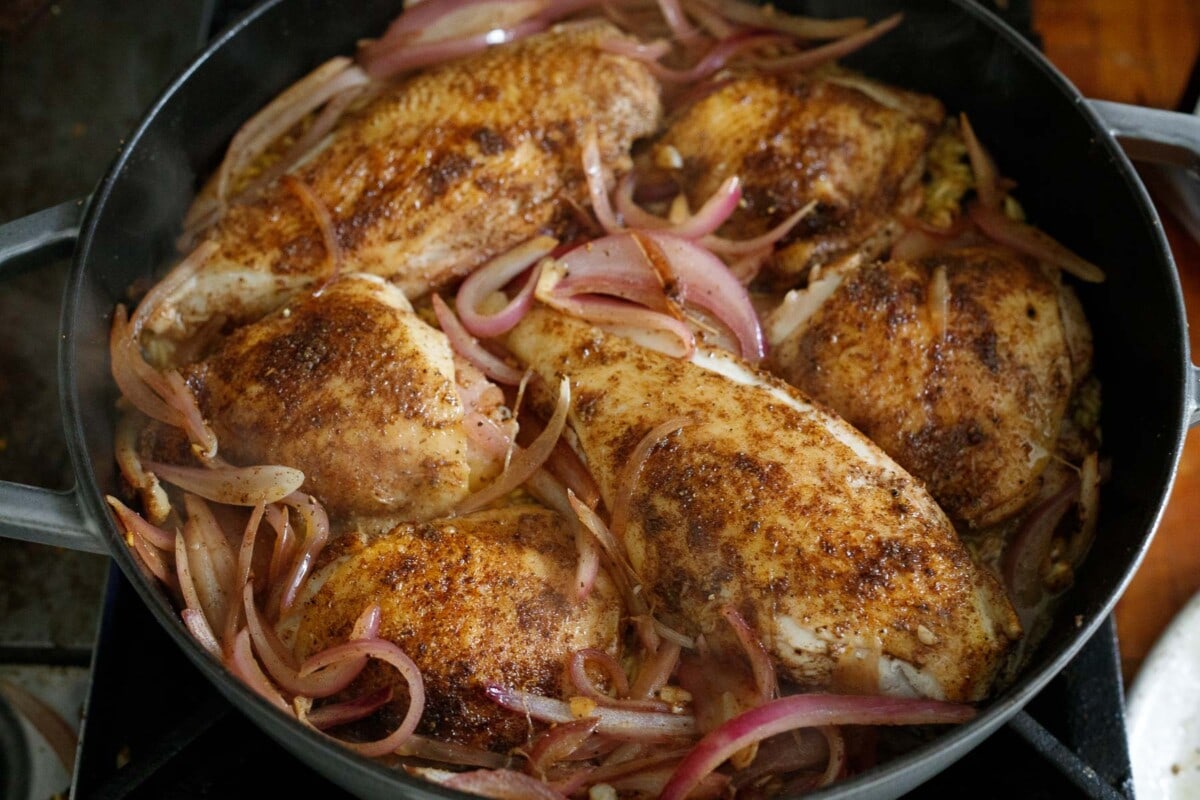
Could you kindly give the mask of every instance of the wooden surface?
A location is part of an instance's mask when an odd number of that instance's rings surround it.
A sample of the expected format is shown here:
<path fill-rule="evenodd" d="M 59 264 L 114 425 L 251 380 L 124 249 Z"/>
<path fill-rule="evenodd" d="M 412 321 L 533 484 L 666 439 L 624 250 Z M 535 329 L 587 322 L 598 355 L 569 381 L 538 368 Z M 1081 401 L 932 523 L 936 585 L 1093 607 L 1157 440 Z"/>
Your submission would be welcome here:
<path fill-rule="evenodd" d="M 1043 38 L 1045 53 L 1090 97 L 1174 109 L 1181 100 L 1200 46 L 1200 0 L 1034 0 L 1035 26 Z M 1200 428 L 1189 435 L 1171 501 L 1151 549 L 1116 611 L 1125 677 L 1130 679 L 1167 623 L 1200 587 Z M 1191 328 L 1192 359 L 1200 358 L 1200 245 L 1188 237 L 1176 221 L 1164 213 L 1164 222 L 1180 272 Z"/>

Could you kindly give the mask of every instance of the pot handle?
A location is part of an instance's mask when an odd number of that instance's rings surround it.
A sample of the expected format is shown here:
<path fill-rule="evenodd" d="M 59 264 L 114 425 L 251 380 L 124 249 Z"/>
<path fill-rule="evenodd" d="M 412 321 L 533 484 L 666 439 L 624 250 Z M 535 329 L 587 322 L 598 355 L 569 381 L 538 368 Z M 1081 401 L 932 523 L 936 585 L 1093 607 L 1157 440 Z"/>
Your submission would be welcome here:
<path fill-rule="evenodd" d="M 76 489 L 57 491 L 0 480 L 0 536 L 96 553 L 107 553 L 108 549 L 97 526 L 84 511 Z M 36 267 L 68 254 L 76 243 L 86 200 L 77 200 L 55 206 L 0 226 L 0 280 L 24 270 Z"/>
<path fill-rule="evenodd" d="M 1117 138 L 1130 158 L 1138 161 L 1185 168 L 1200 179 L 1200 116 L 1106 101 L 1088 100 L 1089 105 L 1112 135 Z M 1189 427 L 1196 427 L 1200 422 L 1200 369 L 1193 365 L 1190 369 L 1189 392 Z"/>

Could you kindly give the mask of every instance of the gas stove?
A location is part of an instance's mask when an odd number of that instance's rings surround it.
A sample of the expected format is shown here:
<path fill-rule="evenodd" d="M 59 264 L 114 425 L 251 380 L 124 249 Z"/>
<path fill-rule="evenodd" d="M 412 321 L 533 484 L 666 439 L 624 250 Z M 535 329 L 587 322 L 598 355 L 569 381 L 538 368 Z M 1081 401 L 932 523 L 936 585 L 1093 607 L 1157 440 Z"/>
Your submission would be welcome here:
<path fill-rule="evenodd" d="M 0 676 L 43 698 L 74 726 L 85 716 L 73 777 L 27 724 L 19 723 L 0 700 L 0 800 L 40 800 L 68 789 L 77 798 L 258 797 L 265 785 L 275 792 L 338 798 L 347 795 L 287 754 L 227 703 L 171 644 L 119 572 L 102 558 L 0 539 Z M 0 222 L 88 193 L 145 107 L 209 36 L 251 5 L 243 0 L 156 1 L 26 0 L 0 7 L 0 91 L 7 109 L 0 119 Z M 959 763 L 913 793 L 912 797 L 971 796 L 978 798 L 1133 798 L 1124 724 L 1123 690 L 1114 627 L 1111 620 L 1026 710 Z M 19 275 L 0 275 L 0 478 L 57 488 L 70 487 L 70 469 L 58 423 L 54 352 L 59 300 L 68 264 L 62 262 Z M 1018 29 L 1029 31 L 1031 3 L 1007 0 L 1000 9 Z"/>

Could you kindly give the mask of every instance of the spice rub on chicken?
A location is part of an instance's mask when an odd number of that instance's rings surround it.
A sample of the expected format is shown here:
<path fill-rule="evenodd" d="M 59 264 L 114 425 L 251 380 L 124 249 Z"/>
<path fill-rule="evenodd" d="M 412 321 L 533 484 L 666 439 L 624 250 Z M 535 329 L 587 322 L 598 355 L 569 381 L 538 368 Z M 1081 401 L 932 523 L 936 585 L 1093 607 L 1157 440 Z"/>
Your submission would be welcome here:
<path fill-rule="evenodd" d="M 650 452 L 629 500 L 624 546 L 659 618 L 691 635 L 704 634 L 712 644 L 728 633 L 718 610 L 731 603 L 750 624 L 784 676 L 809 689 L 862 688 L 860 658 L 868 665 L 870 688 L 877 693 L 968 700 L 984 698 L 1020 626 L 999 582 L 974 564 L 946 517 L 922 486 L 856 430 L 794 389 L 728 355 L 703 350 L 691 361 L 670 358 L 556 312 L 535 309 L 508 336 L 512 352 L 551 385 L 561 376 L 570 378 L 573 400 L 569 424 L 606 504 L 612 509 L 625 465 L 643 436 L 674 417 L 687 421 Z"/>
<path fill-rule="evenodd" d="M 568 666 L 572 652 L 592 648 L 618 655 L 618 626 L 624 610 L 608 574 L 602 571 L 586 600 L 579 600 L 575 582 L 576 552 L 567 522 L 555 512 L 537 506 L 511 506 L 428 523 L 402 525 L 382 536 L 351 536 L 335 545 L 345 553 L 323 573 L 328 576 L 302 608 L 295 649 L 301 658 L 344 640 L 362 609 L 376 603 L 381 607 L 380 636 L 398 645 L 420 668 L 426 688 L 426 705 L 418 731 L 454 742 L 502 752 L 525 742 L 532 732 L 530 719 L 504 710 L 485 695 L 490 683 L 556 697 L 569 694 Z M 392 669 L 370 666 L 350 691 L 354 695 L 394 681 L 402 710 L 404 683 Z"/>
<path fill-rule="evenodd" d="M 896 217 L 915 213 L 921 204 L 925 153 L 944 115 L 943 107 L 937 99 L 892 87 L 844 70 L 824 70 L 818 73 L 777 75 L 754 73 L 735 76 L 678 114 L 655 144 L 653 161 L 666 169 L 686 193 L 693 208 L 698 206 L 727 179 L 737 175 L 742 185 L 742 203 L 722 231 L 735 239 L 759 236 L 815 200 L 817 206 L 786 236 L 767 267 L 783 285 L 793 285 L 812 266 L 851 252 L 882 253 L 902 230 Z"/>
<path fill-rule="evenodd" d="M 588 197 L 581 166 L 581 139 L 590 129 L 596 133 L 601 156 L 609 165 L 628 165 L 631 142 L 656 130 L 660 118 L 659 85 L 642 63 L 603 51 L 601 44 L 628 37 L 603 20 L 566 25 L 503 47 L 435 66 L 383 88 L 376 98 L 341 121 L 318 151 L 295 169 L 291 177 L 306 186 L 328 213 L 343 269 L 381 275 L 414 299 L 466 274 L 486 259 L 542 232 L 552 232 L 570 221 Z M 218 246 L 206 265 L 169 297 L 146 325 L 149 332 L 174 340 L 186 338 L 209 319 L 245 322 L 280 306 L 294 293 L 317 285 L 329 276 L 333 260 L 312 212 L 289 181 L 277 179 L 250 202 L 234 203 L 205 237 Z"/>
<path fill-rule="evenodd" d="M 222 339 L 214 354 L 187 369 L 189 383 L 220 441 L 220 452 L 227 460 L 241 464 L 277 463 L 291 465 L 305 473 L 305 491 L 320 497 L 334 517 L 383 518 L 373 525 L 432 518 L 447 513 L 468 494 L 473 470 L 498 472 L 501 465 L 475 460 L 464 421 L 467 412 L 456 387 L 457 371 L 474 369 L 456 361 L 444 334 L 420 320 L 399 288 L 371 275 L 346 275 L 314 295 L 306 295 L 281 310 Z M 501 393 L 492 385 L 491 411 L 503 414 Z M 489 398 L 480 390 L 479 405 Z"/>
<path fill-rule="evenodd" d="M 788 297 L 768 327 L 774 347 L 769 365 L 772 371 L 834 409 L 923 482 L 952 519 L 969 527 L 987 526 L 1014 515 L 1039 493 L 1039 477 L 1051 460 L 1071 395 L 1078 381 L 1090 371 L 1091 333 L 1071 289 L 1061 284 L 1058 274 L 1015 252 L 994 246 L 942 251 L 916 260 L 893 259 L 882 264 L 854 258 L 826 271 L 806 289 Z"/>

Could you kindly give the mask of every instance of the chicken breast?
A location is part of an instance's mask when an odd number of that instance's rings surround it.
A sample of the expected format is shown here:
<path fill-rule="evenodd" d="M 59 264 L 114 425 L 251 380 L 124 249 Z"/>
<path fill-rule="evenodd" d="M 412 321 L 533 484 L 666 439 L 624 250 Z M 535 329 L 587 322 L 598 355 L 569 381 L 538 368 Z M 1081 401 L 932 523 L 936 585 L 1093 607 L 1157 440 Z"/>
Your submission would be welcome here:
<path fill-rule="evenodd" d="M 278 312 L 225 337 L 211 357 L 188 368 L 187 378 L 219 441 L 221 456 L 238 464 L 281 463 L 304 471 L 306 490 L 321 499 L 331 514 L 420 521 L 444 514 L 468 494 L 470 472 L 463 406 L 457 393 L 452 352 L 445 335 L 421 321 L 399 289 L 372 275 L 347 275 L 314 296 L 308 295 Z"/>
<path fill-rule="evenodd" d="M 571 25 L 432 68 L 387 88 L 364 108 L 340 122 L 326 145 L 293 173 L 328 207 L 345 270 L 377 274 L 396 283 L 410 299 L 429 292 L 540 232 L 555 232 L 587 201 L 579 141 L 588 129 L 596 132 L 602 158 L 613 167 L 628 169 L 630 143 L 659 127 L 659 85 L 642 63 L 601 50 L 601 43 L 624 37 L 616 28 L 603 21 Z M 202 323 L 219 315 L 239 322 L 255 318 L 283 304 L 293 293 L 315 284 L 329 273 L 328 254 L 312 214 L 286 184 L 276 181 L 255 202 L 233 205 L 207 236 L 219 249 L 197 276 L 183 283 L 147 324 L 151 333 L 183 340 Z"/>
<path fill-rule="evenodd" d="M 871 691 L 972 701 L 984 697 L 1012 641 L 1021 634 L 1018 621 L 997 580 L 974 564 L 945 516 L 919 483 L 858 432 L 800 392 L 726 354 L 703 350 L 692 362 L 669 358 L 560 314 L 537 309 L 510 334 L 509 349 L 551 385 L 568 375 L 573 392 L 569 426 L 609 508 L 616 501 L 619 477 L 639 441 L 656 426 L 679 416 L 690 421 L 652 450 L 633 489 L 624 541 L 654 611 L 669 624 L 718 646 L 735 647 L 719 609 L 732 603 L 753 627 L 785 676 L 809 689 L 863 689 L 862 670 L 870 671 Z"/>
<path fill-rule="evenodd" d="M 791 285 L 812 266 L 859 249 L 874 255 L 883 252 L 900 230 L 895 215 L 916 213 L 921 203 L 925 152 L 945 113 L 937 99 L 890 87 L 846 71 L 836 70 L 814 75 L 745 75 L 735 78 L 681 112 L 656 143 L 655 164 L 677 164 L 672 173 L 695 208 L 732 175 L 741 178 L 744 199 L 723 232 L 738 239 L 761 235 L 815 199 L 817 206 L 785 239 L 770 266 L 783 283 Z"/>
<path fill-rule="evenodd" d="M 395 643 L 415 661 L 424 677 L 427 703 L 418 732 L 502 752 L 525 742 L 531 731 L 531 722 L 498 706 L 484 694 L 488 682 L 555 697 L 568 696 L 570 655 L 576 650 L 593 647 L 617 655 L 621 600 L 607 574 L 602 571 L 586 601 L 578 601 L 575 585 L 576 549 L 570 526 L 554 512 L 536 506 L 516 506 L 423 524 L 403 525 L 380 537 L 354 537 L 337 545 L 349 549 L 325 574 L 329 576 L 304 607 L 296 638 L 296 651 L 302 658 L 345 640 L 357 616 L 370 604 L 381 604 L 380 636 Z M 372 664 L 346 693 L 354 695 L 394 681 L 402 698 L 405 684 L 390 667 Z"/>
<path fill-rule="evenodd" d="M 987 526 L 1017 513 L 1038 491 L 1038 477 L 1050 461 L 1075 381 L 1090 370 L 1090 332 L 1071 292 L 1027 258 L 999 247 L 977 247 L 935 254 L 917 261 L 855 262 L 828 274 L 807 291 L 828 295 L 814 300 L 806 318 L 793 320 L 793 329 L 775 325 L 771 370 L 833 408 L 921 480 L 953 519 L 968 526 Z"/>

